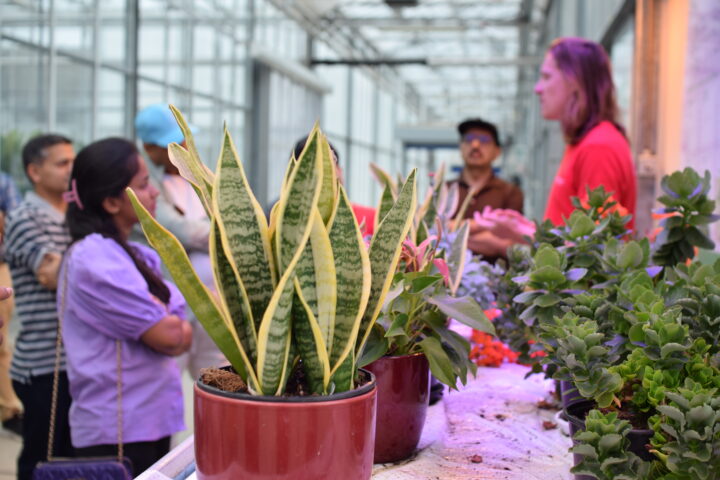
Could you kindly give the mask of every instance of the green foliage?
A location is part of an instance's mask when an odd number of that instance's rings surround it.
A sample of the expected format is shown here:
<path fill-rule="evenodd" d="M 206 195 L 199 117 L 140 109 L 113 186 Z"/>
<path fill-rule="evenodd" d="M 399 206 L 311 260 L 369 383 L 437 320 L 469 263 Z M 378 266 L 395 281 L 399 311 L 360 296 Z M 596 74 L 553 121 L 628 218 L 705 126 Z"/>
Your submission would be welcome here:
<path fill-rule="evenodd" d="M 272 212 L 269 224 L 252 191 L 229 133 L 225 131 L 216 173 L 211 172 L 200 160 L 192 133 L 180 112 L 170 106 L 186 139 L 187 148 L 174 143 L 169 146 L 170 157 L 182 176 L 193 186 L 211 221 L 209 251 L 218 292 L 216 297 L 200 282 L 178 240 L 154 220 L 129 188 L 128 193 L 150 244 L 157 250 L 199 321 L 247 384 L 251 394 L 283 395 L 294 368 L 303 368 L 304 390 L 318 395 L 353 389 L 357 365 L 357 354 L 371 335 L 400 257 L 401 246 L 410 229 L 416 203 L 415 172 L 411 173 L 376 228 L 370 246 L 366 248 L 346 194 L 335 176 L 335 167 L 327 140 L 317 127 L 313 129 L 301 155 L 289 163 L 279 201 Z"/>
<path fill-rule="evenodd" d="M 573 382 L 579 394 L 586 398 L 594 398 L 600 407 L 608 407 L 622 387 L 622 380 L 619 374 L 608 370 L 609 366 L 613 365 L 615 358 L 610 349 L 604 346 L 607 342 L 606 336 L 598 330 L 596 322 L 587 319 L 583 319 L 572 313 L 567 313 L 553 325 L 544 325 L 545 332 L 542 336 L 548 349 L 548 355 L 544 359 L 543 364 L 555 364 L 558 368 L 554 378 Z M 556 347 L 551 345 L 550 339 L 554 340 Z"/>
<path fill-rule="evenodd" d="M 659 199 L 665 206 L 662 212 L 671 215 L 663 221 L 664 231 L 653 248 L 647 239 L 632 240 L 626 236 L 628 219 L 602 189 L 589 192 L 586 201 L 573 200 L 576 209 L 563 226 L 539 225 L 530 261 L 524 266 L 510 266 L 524 290 L 515 296 L 513 308 L 520 308 L 526 329 L 516 329 L 515 336 L 540 341 L 547 355 L 542 362 L 554 378 L 573 382 L 581 396 L 593 399 L 608 414 L 590 414 L 586 432 L 577 436 L 574 451 L 586 457 L 574 471 L 602 478 L 690 479 L 720 478 L 720 469 L 712 463 L 718 459 L 717 416 L 720 383 L 720 260 L 713 265 L 685 264 L 696 247 L 712 247 L 702 228 L 720 217 L 712 213 L 716 204 L 707 198 L 711 179 L 688 169 L 665 177 L 661 182 L 665 194 Z M 618 420 L 614 412 L 635 415 L 635 422 L 645 421 L 654 432 L 652 442 L 657 460 L 647 463 L 634 456 L 621 457 L 626 450 L 625 433 L 631 426 Z M 499 329 L 502 338 L 507 330 Z"/>
<path fill-rule="evenodd" d="M 416 222 L 409 239 L 404 244 L 400 262 L 378 320 L 361 355 L 360 364 L 365 365 L 384 355 L 399 356 L 423 352 L 428 359 L 431 371 L 436 378 L 453 389 L 457 388 L 458 381 L 465 385 L 469 373 L 474 374 L 477 366 L 469 359 L 470 342 L 447 327 L 451 318 L 475 329 L 492 334 L 496 331 L 478 303 L 472 297 L 455 295 L 463 274 L 468 236 L 467 223 L 452 233 L 448 221 L 455 207 L 457 192 L 449 192 L 443 181 L 442 167 L 435 175 L 435 184 L 415 215 Z M 390 191 L 386 181 L 390 176 L 374 166 L 376 176 L 386 183 L 385 193 Z M 453 237 L 450 241 L 442 241 L 445 235 Z M 436 226 L 431 232 L 426 225 Z M 384 194 L 380 209 L 386 200 Z"/>
<path fill-rule="evenodd" d="M 658 238 L 659 247 L 655 253 L 653 259 L 659 265 L 672 266 L 694 257 L 694 247 L 709 249 L 714 249 L 714 243 L 703 231 L 703 227 L 719 218 L 714 212 L 715 208 L 715 201 L 709 199 L 707 195 L 711 187 L 711 179 L 708 170 L 702 178 L 690 167 L 662 178 L 660 185 L 664 193 L 657 200 L 664 205 L 663 213 L 673 215 L 663 220 L 663 230 Z"/>
<path fill-rule="evenodd" d="M 570 470 L 573 474 L 588 475 L 600 480 L 637 480 L 645 477 L 649 471 L 649 465 L 629 450 L 629 442 L 627 436 L 632 427 L 627 420 L 619 420 L 616 412 L 604 414 L 597 410 L 591 410 L 585 420 L 585 430 L 577 433 L 574 437 L 576 445 L 570 449 L 574 453 L 582 456 L 583 460 Z"/>
<path fill-rule="evenodd" d="M 708 480 L 717 479 L 720 474 L 720 397 L 715 389 L 703 390 L 694 388 L 692 381 L 688 381 L 685 388 L 681 388 L 676 392 L 667 392 L 669 404 L 659 406 L 658 410 L 663 417 L 660 428 L 671 440 L 662 446 L 662 456 L 668 469 L 673 474 L 667 478 Z"/>

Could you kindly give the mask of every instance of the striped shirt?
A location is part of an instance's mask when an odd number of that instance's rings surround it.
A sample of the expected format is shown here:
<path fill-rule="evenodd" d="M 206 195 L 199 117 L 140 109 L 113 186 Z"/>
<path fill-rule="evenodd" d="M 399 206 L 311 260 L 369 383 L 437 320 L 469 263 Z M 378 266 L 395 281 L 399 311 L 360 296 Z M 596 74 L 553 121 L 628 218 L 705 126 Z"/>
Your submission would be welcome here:
<path fill-rule="evenodd" d="M 32 191 L 29 191 L 20 205 L 9 214 L 6 225 L 5 254 L 12 275 L 17 318 L 20 322 L 20 329 L 16 342 L 10 373 L 13 380 L 27 384 L 33 376 L 49 374 L 54 372 L 58 317 L 56 303 L 56 292 L 40 285 L 35 274 L 45 255 L 52 252 L 63 254 L 70 243 L 71 239 L 65 223 L 64 215 Z M 61 370 L 65 370 L 64 352 L 62 352 Z"/>
<path fill-rule="evenodd" d="M 16 207 L 21 202 L 21 197 L 13 180 L 10 176 L 4 173 L 0 172 L 0 211 L 6 218 L 8 213 Z M 4 248 L 2 238 L 0 238 L 0 263 L 4 263 Z"/>

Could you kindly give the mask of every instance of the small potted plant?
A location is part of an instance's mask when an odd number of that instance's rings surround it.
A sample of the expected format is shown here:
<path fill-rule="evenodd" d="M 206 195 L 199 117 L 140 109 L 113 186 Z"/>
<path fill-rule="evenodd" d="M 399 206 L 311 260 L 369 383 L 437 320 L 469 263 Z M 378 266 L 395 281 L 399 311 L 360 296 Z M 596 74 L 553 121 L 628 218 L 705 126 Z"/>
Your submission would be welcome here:
<path fill-rule="evenodd" d="M 216 173 L 212 173 L 200 162 L 191 132 L 179 111 L 172 110 L 185 135 L 187 149 L 175 144 L 170 145 L 171 159 L 198 194 L 212 222 L 209 248 L 217 291 L 214 295 L 200 282 L 179 242 L 150 216 L 128 191 L 149 242 L 156 248 L 196 316 L 230 362 L 240 391 L 226 391 L 211 384 L 205 375 L 194 386 L 196 471 L 200 479 L 304 479 L 325 478 L 368 479 L 371 474 L 375 424 L 375 385 L 371 374 L 358 371 L 357 359 L 373 327 L 393 277 L 415 208 L 415 172 L 408 177 L 377 229 L 367 249 L 342 186 L 338 184 L 328 142 L 315 126 L 300 157 L 289 162 L 280 197 L 268 223 L 249 186 L 229 133 L 225 131 Z"/>
<path fill-rule="evenodd" d="M 452 241 L 448 242 L 444 238 L 450 213 L 455 209 L 452 198 L 455 194 L 442 183 L 442 168 L 434 175 L 435 185 L 416 213 L 409 239 L 405 242 L 393 283 L 361 359 L 362 364 L 376 375 L 378 386 L 378 410 L 375 455 L 375 463 L 396 462 L 409 457 L 415 450 L 422 432 L 429 400 L 429 370 L 441 382 L 454 389 L 459 381 L 465 384 L 469 373 L 474 374 L 476 367 L 469 357 L 470 347 L 468 340 L 449 328 L 450 317 L 483 332 L 494 333 L 494 329 L 479 305 L 471 297 L 455 297 L 463 272 L 467 247 L 468 229 L 466 224 L 452 234 Z M 376 175 L 386 180 L 378 217 L 382 219 L 394 194 L 388 175 L 376 168 Z"/>

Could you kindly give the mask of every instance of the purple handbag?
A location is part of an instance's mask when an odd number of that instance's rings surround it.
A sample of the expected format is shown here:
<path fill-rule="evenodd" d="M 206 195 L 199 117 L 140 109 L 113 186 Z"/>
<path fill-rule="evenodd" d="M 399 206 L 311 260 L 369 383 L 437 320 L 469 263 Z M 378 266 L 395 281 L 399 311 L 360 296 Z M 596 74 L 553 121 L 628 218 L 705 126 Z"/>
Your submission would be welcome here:
<path fill-rule="evenodd" d="M 59 312 L 56 346 L 56 356 L 51 403 L 47 461 L 39 463 L 33 471 L 33 480 L 132 480 L 133 467 L 131 460 L 123 456 L 122 423 L 122 382 L 121 345 L 120 341 L 116 341 L 117 370 L 117 398 L 118 414 L 117 421 L 118 443 L 118 453 L 117 457 L 53 458 L 52 451 L 54 441 L 55 423 L 57 408 L 58 389 L 62 342 L 62 314 L 64 310 L 67 285 L 67 273 L 65 273 L 65 280 L 61 297 L 61 306 Z"/>
<path fill-rule="evenodd" d="M 57 459 L 47 462 L 43 462 L 37 465 L 33 473 L 33 480 L 132 480 L 130 473 L 132 470 L 131 461 L 125 457 L 121 463 L 117 457 L 97 457 L 95 458 L 79 458 Z"/>

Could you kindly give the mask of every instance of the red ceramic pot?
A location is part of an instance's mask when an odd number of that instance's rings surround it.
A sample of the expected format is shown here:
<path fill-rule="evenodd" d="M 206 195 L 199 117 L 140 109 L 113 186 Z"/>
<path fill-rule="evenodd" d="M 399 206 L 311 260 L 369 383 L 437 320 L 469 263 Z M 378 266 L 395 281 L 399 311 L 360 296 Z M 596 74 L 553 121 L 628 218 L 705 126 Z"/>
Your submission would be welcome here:
<path fill-rule="evenodd" d="M 314 480 L 322 478 L 349 480 L 368 480 L 372 472 L 377 390 L 373 377 L 370 382 L 352 391 L 323 397 L 264 397 L 223 392 L 198 382 L 194 386 L 195 454 L 197 477 L 201 480 L 228 480 L 232 479 L 253 480 Z"/>
<path fill-rule="evenodd" d="M 374 463 L 396 462 L 410 457 L 418 445 L 424 425 L 429 401 L 429 364 L 424 354 L 418 354 L 395 357 L 390 356 L 382 357 L 364 368 L 375 374 L 378 392 L 377 411 Z"/>

